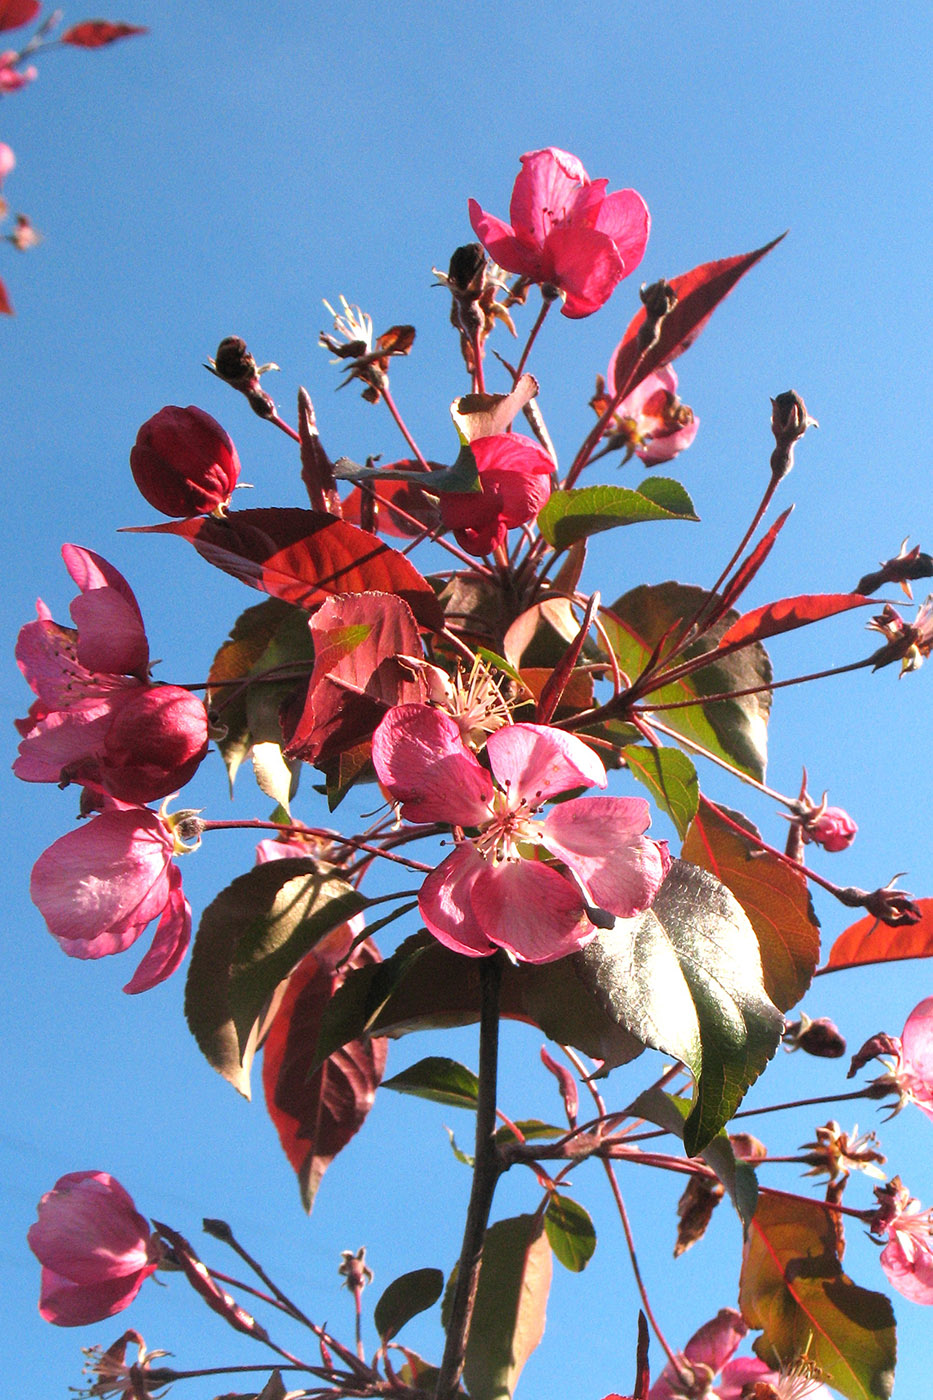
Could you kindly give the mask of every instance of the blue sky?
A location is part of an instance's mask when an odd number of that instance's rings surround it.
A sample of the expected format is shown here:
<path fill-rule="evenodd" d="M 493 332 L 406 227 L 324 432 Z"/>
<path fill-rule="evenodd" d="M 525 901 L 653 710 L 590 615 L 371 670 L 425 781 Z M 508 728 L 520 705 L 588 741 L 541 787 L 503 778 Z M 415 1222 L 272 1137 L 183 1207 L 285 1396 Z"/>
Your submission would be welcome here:
<path fill-rule="evenodd" d="M 446 406 L 466 385 L 432 270 L 468 239 L 467 197 L 504 217 L 520 153 L 553 143 L 577 154 L 591 175 L 640 190 L 653 213 L 652 239 L 636 280 L 651 280 L 791 234 L 744 282 L 679 367 L 681 394 L 703 421 L 695 446 L 675 464 L 704 524 L 630 529 L 595 546 L 586 576 L 609 598 L 646 579 L 710 583 L 742 533 L 767 478 L 769 396 L 793 386 L 822 425 L 802 445 L 781 499 L 798 506 L 748 606 L 791 592 L 845 590 L 908 537 L 932 550 L 929 444 L 931 19 L 928 5 L 657 3 L 425 3 L 123 3 L 111 17 L 152 27 L 150 35 L 97 53 L 54 52 L 41 59 L 39 81 L 3 102 L 0 135 L 18 154 L 3 193 L 46 234 L 40 249 L 0 260 L 18 315 L 0 326 L 5 359 L 2 446 L 6 572 L 0 612 L 8 660 L 0 685 L 6 733 L 29 702 L 11 650 L 39 594 L 64 621 L 72 591 L 57 550 L 68 539 L 110 557 L 137 590 L 162 679 L 197 682 L 239 611 L 258 600 L 170 538 L 117 535 L 118 527 L 153 521 L 127 470 L 137 426 L 166 403 L 199 404 L 235 437 L 255 506 L 301 502 L 292 448 L 200 367 L 224 334 L 242 334 L 259 359 L 282 366 L 270 389 L 290 419 L 299 383 L 309 388 L 330 454 L 398 456 L 403 446 L 387 416 L 343 391 L 316 337 L 340 293 L 372 313 L 378 329 L 405 320 L 419 329 L 414 354 L 394 372 L 393 391 L 427 456 L 447 459 L 455 448 Z M 91 965 L 64 959 L 28 899 L 28 870 L 40 851 L 72 824 L 72 796 L 4 779 L 8 1104 L 2 1125 L 6 1315 L 17 1352 L 7 1365 L 24 1400 L 46 1400 L 79 1383 L 79 1343 L 113 1340 L 121 1320 L 73 1334 L 49 1328 L 34 1313 L 38 1271 L 23 1242 L 39 1195 L 70 1169 L 111 1170 L 144 1210 L 196 1239 L 202 1214 L 227 1218 L 287 1290 L 341 1335 L 351 1330 L 349 1300 L 336 1289 L 340 1250 L 368 1244 L 379 1290 L 404 1269 L 454 1262 L 469 1179 L 448 1151 L 444 1123 L 469 1141 L 468 1117 L 387 1094 L 324 1184 L 310 1223 L 260 1102 L 248 1106 L 205 1065 L 182 1024 L 182 977 L 138 999 L 120 993 L 136 955 Z M 769 782 L 786 793 L 798 786 L 801 764 L 861 825 L 854 848 L 820 864 L 830 877 L 872 887 L 905 869 L 904 887 L 930 895 L 930 672 L 897 681 L 894 668 L 782 693 L 774 704 Z M 601 1232 L 596 1257 L 580 1278 L 556 1270 L 546 1337 L 518 1392 L 546 1400 L 629 1388 L 637 1303 L 605 1186 L 594 1168 L 577 1185 Z M 675 1187 L 623 1180 L 652 1296 L 675 1345 L 736 1293 L 738 1229 L 723 1207 L 708 1239 L 672 1265 Z M 636 304 L 637 287 L 624 282 L 606 308 L 584 322 L 550 321 L 532 359 L 552 437 L 565 459 L 591 421 L 586 402 Z M 898 1033 L 911 1006 L 933 991 L 933 967 L 911 963 L 819 980 L 803 1006 L 836 1019 L 855 1048 L 876 1029 Z M 166 1290 L 148 1284 L 125 1322 L 187 1364 L 264 1358 L 192 1305 L 174 1277 Z M 558 1107 L 530 1030 L 507 1029 L 502 1105 L 511 1115 L 551 1117 Z M 842 663 L 868 651 L 858 615 L 774 644 L 780 675 Z M 925 1203 L 933 1202 L 929 1123 L 911 1109 L 881 1131 L 890 1160 Z M 184 882 L 196 911 L 251 861 L 251 842 L 231 835 L 185 863 Z M 754 1102 L 845 1088 L 841 1067 L 781 1056 Z M 902 1350 L 898 1395 L 918 1394 L 931 1315 L 897 1298 Z M 475 1032 L 393 1044 L 391 1072 L 431 1052 L 475 1062 Z M 190 795 L 218 819 L 230 813 L 217 756 L 203 766 Z M 746 809 L 777 839 L 775 810 L 712 774 L 701 773 L 715 796 Z M 834 1112 L 788 1115 L 767 1134 L 775 1150 L 791 1150 Z M 851 1230 L 849 1269 L 861 1284 L 883 1287 L 874 1249 Z M 502 1215 L 536 1207 L 530 1179 L 506 1180 L 495 1209 Z M 658 1070 L 658 1057 L 646 1054 L 612 1089 L 620 1105 Z M 264 815 L 266 804 L 242 773 L 233 814 Z M 430 1318 L 411 1327 L 411 1345 L 437 1355 L 439 1328 Z M 832 900 L 817 900 L 827 942 L 848 922 Z M 881 1126 L 873 1107 L 858 1105 L 860 1127 Z M 773 1178 L 793 1190 L 793 1167 Z"/>

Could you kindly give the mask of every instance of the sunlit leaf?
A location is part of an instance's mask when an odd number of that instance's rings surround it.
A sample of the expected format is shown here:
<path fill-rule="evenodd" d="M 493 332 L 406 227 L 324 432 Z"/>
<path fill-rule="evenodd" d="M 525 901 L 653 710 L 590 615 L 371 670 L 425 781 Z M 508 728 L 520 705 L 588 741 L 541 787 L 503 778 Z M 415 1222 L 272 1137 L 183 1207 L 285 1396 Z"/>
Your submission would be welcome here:
<path fill-rule="evenodd" d="M 192 951 L 185 994 L 185 1014 L 191 1031 L 209 1062 L 245 1096 L 249 1097 L 249 1073 L 262 1011 L 286 976 L 320 940 L 366 906 L 367 900 L 346 882 L 307 859 L 282 859 L 258 865 L 220 892 L 203 913 Z"/>
<path fill-rule="evenodd" d="M 647 315 L 642 307 L 635 316 L 613 354 L 608 376 L 611 389 L 628 393 L 651 373 L 669 363 L 689 348 L 700 334 L 714 310 L 747 271 L 786 235 L 782 235 L 760 248 L 749 253 L 699 265 L 688 272 L 669 280 L 677 295 L 677 304 L 662 322 L 657 342 L 644 355 L 639 352 L 637 340 Z"/>
<path fill-rule="evenodd" d="M 703 697 L 769 685 L 773 677 L 769 657 L 759 642 L 746 648 L 716 661 L 685 677 L 651 690 L 641 701 L 646 707 L 670 702 L 697 701 L 682 708 L 658 711 L 658 717 L 665 725 L 760 780 L 764 779 L 767 750 L 767 724 L 771 702 L 770 690 L 762 689 L 757 693 L 703 704 Z M 705 607 L 711 595 L 698 588 L 673 582 L 638 587 L 617 600 L 602 616 L 609 640 L 621 669 L 634 681 L 645 669 L 657 644 Z M 688 646 L 677 660 L 692 659 L 712 650 L 736 615 L 728 613 L 700 639 Z"/>
<path fill-rule="evenodd" d="M 473 393 L 461 396 L 451 404 L 451 415 L 461 440 L 468 443 L 478 439 L 507 431 L 514 419 L 539 391 L 538 381 L 531 375 L 525 372 L 518 380 L 509 394 Z"/>
<path fill-rule="evenodd" d="M 819 923 L 811 902 L 807 878 L 727 825 L 714 807 L 701 797 L 699 809 L 682 848 L 683 858 L 709 871 L 736 896 L 748 916 L 758 938 L 765 987 L 771 1000 L 784 1012 L 798 1003 L 808 988 L 820 953 Z M 756 831 L 744 817 L 741 823 Z"/>
<path fill-rule="evenodd" d="M 754 1345 L 756 1353 L 771 1366 L 790 1363 L 794 1358 L 805 1356 L 819 1367 L 824 1380 L 849 1400 L 887 1400 L 893 1391 L 895 1358 L 895 1331 L 893 1310 L 886 1296 L 859 1287 L 843 1273 L 837 1254 L 835 1230 L 828 1212 L 818 1201 L 762 1192 L 746 1243 L 740 1283 L 740 1306 L 747 1325 L 764 1330 Z"/>
<path fill-rule="evenodd" d="M 677 1058 L 690 1068 L 696 1081 L 692 1109 L 684 1127 L 684 1144 L 689 1155 L 699 1154 L 731 1117 L 749 1085 L 754 1082 L 779 1045 L 784 1018 L 766 995 L 756 935 L 745 913 L 733 894 L 706 872 L 677 860 L 650 909 L 634 919 L 619 919 L 572 958 L 607 1013 L 646 1044 Z"/>
<path fill-rule="evenodd" d="M 868 915 L 849 927 L 836 939 L 829 953 L 827 969 L 837 970 L 842 968 L 933 956 L 933 899 L 928 898 L 916 901 L 922 917 L 917 923 L 896 928 L 883 924 L 872 915 Z"/>
<path fill-rule="evenodd" d="M 855 594 L 798 595 L 783 599 L 756 609 L 738 618 L 720 638 L 720 648 L 762 639 L 795 629 L 858 607 L 874 604 L 876 600 Z"/>
<path fill-rule="evenodd" d="M 464 1365 L 464 1378 L 471 1400 L 503 1400 L 513 1394 L 524 1365 L 541 1340 L 552 1273 L 552 1251 L 538 1216 L 522 1215 L 497 1222 L 486 1231 L 483 1260 Z"/>
<path fill-rule="evenodd" d="M 380 1297 L 374 1308 L 373 1321 L 380 1339 L 383 1344 L 398 1334 L 404 1325 L 414 1317 L 432 1307 L 441 1296 L 444 1284 L 444 1277 L 441 1270 L 434 1268 L 422 1268 L 404 1274 L 389 1284 Z"/>
<path fill-rule="evenodd" d="M 625 747 L 625 762 L 633 777 L 649 789 L 656 804 L 670 816 L 682 839 L 696 814 L 699 798 L 699 787 L 695 768 L 691 760 L 681 750 L 637 745 Z"/>
<path fill-rule="evenodd" d="M 563 549 L 580 540 L 610 529 L 641 522 L 675 519 L 697 521 L 692 501 L 684 488 L 675 480 L 650 476 L 637 490 L 609 485 L 596 485 L 583 488 L 553 492 L 537 518 L 538 527 L 545 539 L 553 546 Z"/>
<path fill-rule="evenodd" d="M 332 1160 L 356 1134 L 371 1109 L 386 1061 L 386 1042 L 382 1039 L 355 1040 L 340 1048 L 312 1072 L 311 1061 L 323 1012 L 348 968 L 371 964 L 379 957 L 372 942 L 360 943 L 340 972 L 334 970 L 335 958 L 310 955 L 301 963 L 289 981 L 277 1012 L 270 1025 L 263 1049 L 263 1082 L 267 1107 L 287 1157 L 298 1177 L 303 1205 L 310 1212 L 322 1177 Z M 349 930 L 338 956 L 345 952 L 352 936 Z"/>
<path fill-rule="evenodd" d="M 581 1272 L 586 1266 L 596 1249 L 596 1233 L 590 1215 L 580 1203 L 568 1196 L 555 1193 L 550 1196 L 544 1216 L 544 1228 L 552 1250 L 561 1264 L 571 1272 Z"/>
<path fill-rule="evenodd" d="M 421 1060 L 388 1080 L 383 1081 L 382 1087 L 450 1106 L 476 1110 L 478 1097 L 479 1083 L 476 1075 L 464 1065 L 445 1057 L 433 1056 Z"/>
<path fill-rule="evenodd" d="M 173 534 L 189 541 L 209 563 L 256 589 L 303 608 L 313 608 L 331 594 L 375 592 L 394 593 L 407 603 L 419 624 L 432 630 L 443 626 L 443 616 L 433 590 L 408 559 L 371 534 L 328 514 L 295 508 L 263 508 L 228 512 L 222 519 L 212 516 L 165 522 L 154 526 L 136 527 L 130 532 Z"/>

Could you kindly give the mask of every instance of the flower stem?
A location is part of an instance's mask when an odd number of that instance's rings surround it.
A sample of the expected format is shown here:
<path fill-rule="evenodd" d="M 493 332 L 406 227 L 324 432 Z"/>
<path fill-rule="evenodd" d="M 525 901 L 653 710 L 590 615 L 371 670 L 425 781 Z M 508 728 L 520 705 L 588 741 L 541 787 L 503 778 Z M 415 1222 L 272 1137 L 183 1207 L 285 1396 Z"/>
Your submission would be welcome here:
<path fill-rule="evenodd" d="M 553 304 L 553 299 L 544 298 L 541 308 L 529 334 L 528 338 L 517 366 L 514 371 L 513 382 L 517 383 L 523 372 L 535 340 Z"/>
<path fill-rule="evenodd" d="M 390 413 L 414 456 L 426 472 L 430 470 L 429 464 L 418 447 L 410 433 L 391 395 L 387 383 L 381 386 L 381 394 Z"/>
<path fill-rule="evenodd" d="M 495 1139 L 500 987 L 502 971 L 501 953 L 482 960 L 479 967 L 482 998 L 479 1055 L 479 1082 L 473 1179 L 447 1332 L 445 1348 L 436 1386 L 435 1400 L 453 1400 L 458 1393 L 479 1279 L 487 1225 L 496 1185 L 503 1168 Z"/>

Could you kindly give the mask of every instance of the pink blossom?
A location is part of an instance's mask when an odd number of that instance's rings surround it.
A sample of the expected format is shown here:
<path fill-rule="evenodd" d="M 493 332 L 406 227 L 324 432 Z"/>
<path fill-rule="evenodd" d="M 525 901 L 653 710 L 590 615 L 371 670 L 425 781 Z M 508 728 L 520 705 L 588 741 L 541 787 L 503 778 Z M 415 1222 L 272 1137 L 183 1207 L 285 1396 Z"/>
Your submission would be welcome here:
<path fill-rule="evenodd" d="M 756 1357 L 735 1357 L 734 1353 L 748 1330 L 739 1312 L 725 1307 L 691 1337 L 679 1358 L 681 1366 L 677 1369 L 669 1362 L 649 1392 L 648 1400 L 741 1400 L 755 1393 L 753 1386 L 768 1382 L 777 1400 L 832 1400 L 830 1391 L 823 1385 L 807 1377 L 810 1368 L 805 1365 L 791 1368 L 786 1372 L 777 1373 Z"/>
<path fill-rule="evenodd" d="M 38 75 L 38 70 L 32 65 L 20 70 L 14 66 L 19 57 L 16 50 L 0 52 L 0 93 L 17 91 L 32 82 Z"/>
<path fill-rule="evenodd" d="M 619 444 L 625 446 L 647 466 L 669 461 L 692 444 L 699 426 L 699 419 L 677 397 L 677 375 L 671 367 L 664 367 L 645 378 L 620 404 L 608 431 Z M 608 384 L 614 383 L 614 358 L 608 369 Z"/>
<path fill-rule="evenodd" d="M 670 864 L 665 845 L 642 836 L 650 821 L 648 803 L 641 798 L 573 798 L 554 807 L 544 822 L 532 819 L 541 806 L 556 795 L 583 786 L 606 787 L 606 773 L 599 759 L 579 738 L 549 727 L 530 724 L 507 725 L 489 736 L 486 744 L 492 776 L 464 744 L 456 721 L 445 713 L 420 703 L 395 706 L 382 720 L 373 737 L 373 760 L 377 774 L 406 819 L 416 822 L 439 822 L 478 831 L 474 838 L 459 840 L 454 850 L 423 883 L 418 904 L 428 930 L 445 945 L 469 956 L 486 956 L 499 946 L 524 962 L 553 962 L 585 945 L 594 936 L 597 911 L 628 918 L 650 906 Z M 566 874 L 546 857 L 562 862 Z"/>
<path fill-rule="evenodd" d="M 16 161 L 15 155 L 11 147 L 5 143 L 0 142 L 0 187 L 2 187 L 3 182 L 15 167 Z"/>
<path fill-rule="evenodd" d="M 192 913 L 182 890 L 181 877 L 172 857 L 187 848 L 181 835 L 183 813 L 171 817 L 109 800 L 105 809 L 88 822 L 60 838 L 40 856 L 32 871 L 31 896 L 56 940 L 69 956 L 92 960 L 130 948 L 153 919 L 159 919 L 153 942 L 125 990 L 131 994 L 147 990 L 169 977 L 182 960 L 190 939 Z"/>
<path fill-rule="evenodd" d="M 882 1060 L 887 1072 L 873 1081 L 874 1086 L 886 1086 L 900 1097 L 892 1113 L 898 1113 L 909 1102 L 915 1103 L 927 1117 L 933 1119 L 933 996 L 918 1004 L 909 1015 L 900 1037 L 879 1034 L 870 1038 L 853 1058 L 848 1077 L 852 1077 L 868 1061 L 876 1057 L 891 1056 Z"/>
<path fill-rule="evenodd" d="M 162 1253 L 161 1244 L 137 1210 L 131 1197 L 115 1178 L 104 1172 L 84 1171 L 65 1175 L 39 1201 L 37 1222 L 28 1230 L 28 1243 L 42 1265 L 39 1311 L 43 1319 L 61 1326 L 77 1326 L 97 1322 L 124 1309 L 133 1300 L 144 1280 L 157 1269 Z"/>
<path fill-rule="evenodd" d="M 880 1207 L 871 1226 L 872 1233 L 887 1237 L 887 1243 L 880 1256 L 880 1263 L 891 1285 L 912 1301 L 923 1304 L 933 1304 L 933 1208 L 923 1209 L 919 1201 L 911 1196 L 898 1177 L 894 1177 L 883 1187 L 874 1188 Z"/>
<path fill-rule="evenodd" d="M 804 842 L 818 844 L 830 853 L 842 851 L 852 844 L 858 831 L 857 823 L 840 807 L 827 806 L 816 810 L 812 820 L 804 822 L 801 827 Z"/>
<path fill-rule="evenodd" d="M 470 443 L 479 473 L 482 490 L 478 492 L 440 494 L 438 504 L 444 525 L 453 530 L 457 543 L 470 553 L 479 556 L 504 543 L 508 530 L 532 521 L 549 498 L 554 464 L 548 454 L 529 438 L 517 433 L 503 433 L 476 439 Z"/>
<path fill-rule="evenodd" d="M 591 181 L 577 157 L 554 147 L 523 154 L 510 203 L 511 226 L 484 211 L 474 199 L 469 202 L 470 222 L 478 238 L 499 266 L 528 280 L 556 287 L 564 298 L 563 315 L 577 318 L 591 314 L 606 302 L 620 280 L 633 272 L 643 257 L 650 226 L 650 216 L 642 197 L 630 189 L 607 194 L 607 179 Z"/>
<path fill-rule="evenodd" d="M 148 643 L 136 600 L 124 578 L 104 560 L 88 551 L 67 545 L 62 549 L 67 567 L 82 591 L 70 607 L 77 629 L 56 625 L 42 601 L 38 605 L 38 620 L 21 628 L 16 649 L 18 665 L 37 697 L 27 718 L 16 724 L 24 736 L 13 771 L 24 781 L 60 783 L 79 782 L 125 801 L 142 804 L 168 795 L 189 781 L 208 749 L 207 715 L 202 702 L 179 686 L 155 686 L 148 681 Z"/>

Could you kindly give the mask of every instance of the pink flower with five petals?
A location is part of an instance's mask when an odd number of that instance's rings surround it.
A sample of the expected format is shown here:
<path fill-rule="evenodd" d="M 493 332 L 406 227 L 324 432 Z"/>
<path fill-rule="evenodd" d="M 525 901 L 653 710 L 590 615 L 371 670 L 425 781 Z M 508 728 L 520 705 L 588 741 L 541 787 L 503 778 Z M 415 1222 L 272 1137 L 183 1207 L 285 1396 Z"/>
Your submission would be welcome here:
<path fill-rule="evenodd" d="M 28 1231 L 28 1243 L 42 1265 L 39 1311 L 43 1319 L 61 1326 L 79 1326 L 103 1320 L 128 1306 L 146 1278 L 156 1270 L 163 1252 L 160 1242 L 136 1209 L 133 1200 L 117 1180 L 105 1172 L 85 1171 L 65 1174 L 39 1202 L 37 1222 Z"/>
<path fill-rule="evenodd" d="M 396 705 L 382 720 L 373 737 L 373 760 L 378 777 L 408 821 L 445 823 L 477 832 L 472 838 L 459 840 L 455 849 L 425 881 L 419 895 L 419 909 L 429 931 L 449 948 L 475 958 L 502 948 L 520 961 L 546 964 L 583 947 L 597 933 L 595 920 L 636 915 L 650 906 L 670 865 L 666 844 L 643 836 L 651 818 L 647 801 L 638 798 L 582 797 L 560 802 L 542 822 L 535 815 L 550 798 L 582 786 L 607 786 L 603 764 L 581 739 L 550 727 L 531 724 L 506 725 L 487 738 L 491 775 L 463 743 L 458 725 L 448 714 L 423 704 Z"/>
<path fill-rule="evenodd" d="M 58 839 L 39 858 L 32 871 L 30 893 L 53 935 L 67 955 L 83 959 L 95 959 L 124 951 L 138 939 L 152 919 L 159 919 L 153 943 L 124 990 L 130 994 L 148 990 L 166 979 L 179 966 L 191 938 L 191 912 L 173 856 L 190 848 L 174 831 L 179 819 L 108 800 L 105 810 L 85 824 Z"/>
<path fill-rule="evenodd" d="M 469 202 L 470 222 L 478 238 L 498 265 L 533 282 L 556 286 L 564 299 L 563 315 L 576 318 L 588 316 L 606 302 L 620 280 L 631 273 L 642 260 L 650 227 L 650 215 L 642 197 L 630 189 L 607 194 L 607 179 L 591 181 L 578 158 L 554 147 L 524 154 L 521 158 L 522 169 L 514 184 L 510 207 L 511 226 L 483 210 L 474 199 Z"/>

